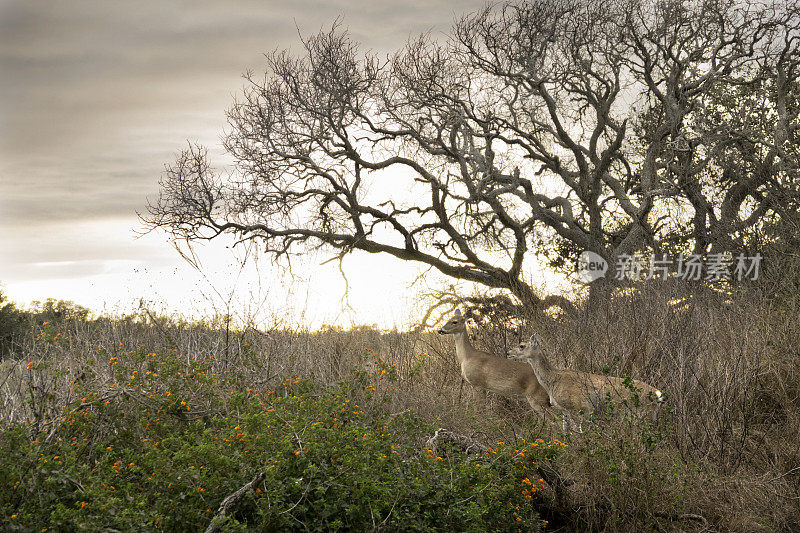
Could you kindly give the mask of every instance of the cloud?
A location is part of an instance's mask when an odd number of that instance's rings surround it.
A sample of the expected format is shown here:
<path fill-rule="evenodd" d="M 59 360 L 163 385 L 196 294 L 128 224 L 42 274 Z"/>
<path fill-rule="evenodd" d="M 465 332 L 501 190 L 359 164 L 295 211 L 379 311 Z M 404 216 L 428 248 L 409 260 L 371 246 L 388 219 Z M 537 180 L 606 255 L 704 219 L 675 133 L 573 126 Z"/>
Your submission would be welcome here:
<path fill-rule="evenodd" d="M 214 144 L 224 124 L 224 111 L 243 82 L 239 75 L 249 67 L 257 69 L 264 65 L 262 54 L 275 48 L 300 47 L 296 25 L 305 35 L 330 25 L 337 16 L 367 48 L 389 51 L 400 46 L 410 33 L 449 24 L 457 3 L 445 2 L 264 2 L 250 1 L 106 2 L 82 1 L 60 2 L 22 0 L 4 3 L 0 24 L 0 110 L 0 177 L 0 224 L 16 220 L 25 212 L 33 223 L 70 218 L 102 218 L 126 206 L 130 214 L 143 203 L 143 191 L 152 189 L 164 163 L 191 138 Z M 144 131 L 157 134 L 142 137 Z"/>
<path fill-rule="evenodd" d="M 79 277 L 107 271 L 110 265 L 139 265 L 162 266 L 174 263 L 174 251 L 165 245 L 162 237 L 153 234 L 138 239 L 130 220 L 120 217 L 119 219 L 96 219 L 80 222 L 40 224 L 32 230 L 27 230 L 24 224 L 6 226 L 6 231 L 0 233 L 0 281 L 22 281 L 26 279 L 41 279 L 48 276 L 60 278 L 69 277 Z"/>
<path fill-rule="evenodd" d="M 82 260 L 80 261 L 62 261 L 42 262 L 20 265 L 26 269 L 26 280 L 76 279 L 123 272 L 128 272 L 136 268 L 144 267 L 144 261 L 118 260 Z"/>
<path fill-rule="evenodd" d="M 282 48 L 300 49 L 298 30 L 305 36 L 327 27 L 338 17 L 364 49 L 384 54 L 401 47 L 409 36 L 435 28 L 445 32 L 456 14 L 483 6 L 483 0 L 466 2 L 413 0 L 404 2 L 322 1 L 296 0 L 292 2 L 252 0 L 220 1 L 200 0 L 119 2 L 28 0 L 0 1 L 0 159 L 0 281 L 99 275 L 108 268 L 128 268 L 141 264 L 152 268 L 179 261 L 163 240 L 133 241 L 131 229 L 137 226 L 136 212 L 144 209 L 147 197 L 155 195 L 162 168 L 190 140 L 209 145 L 212 155 L 220 156 L 219 136 L 225 123 L 224 112 L 244 83 L 240 74 L 248 69 L 263 70 L 263 53 Z"/>

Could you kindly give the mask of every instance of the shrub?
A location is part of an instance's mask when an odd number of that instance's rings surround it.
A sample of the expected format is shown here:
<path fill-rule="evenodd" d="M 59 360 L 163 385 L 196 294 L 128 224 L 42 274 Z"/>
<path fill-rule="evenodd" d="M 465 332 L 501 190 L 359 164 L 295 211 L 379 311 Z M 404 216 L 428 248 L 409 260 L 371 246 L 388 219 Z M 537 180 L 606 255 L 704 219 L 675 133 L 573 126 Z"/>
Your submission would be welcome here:
<path fill-rule="evenodd" d="M 0 290 L 0 359 L 7 356 L 20 344 L 20 340 L 25 330 L 26 323 L 24 313 L 19 310 L 13 302 L 8 301 L 7 297 Z"/>
<path fill-rule="evenodd" d="M 100 390 L 74 382 L 75 399 L 63 406 L 64 416 L 40 425 L 35 435 L 25 424 L 10 425 L 0 432 L 0 502 L 0 517 L 11 531 L 34 528 L 192 531 L 207 527 L 223 499 L 263 471 L 264 479 L 218 524 L 224 531 L 365 529 L 380 526 L 390 530 L 538 530 L 542 524 L 537 511 L 542 483 L 536 474 L 536 461 L 555 457 L 561 447 L 539 441 L 502 444 L 476 456 L 443 444 L 436 451 L 424 449 L 425 437 L 435 429 L 410 411 L 392 417 L 380 410 L 381 394 L 366 371 L 355 367 L 348 378 L 335 386 L 320 386 L 308 380 L 286 378 L 277 389 L 259 391 L 236 384 L 228 372 L 216 373 L 211 359 L 186 361 L 174 351 L 120 350 L 98 350 L 99 359 L 90 363 L 95 373 L 113 372 L 113 380 Z M 379 376 L 392 379 L 392 367 L 378 360 Z M 50 368 L 33 366 L 27 372 L 53 372 Z"/>

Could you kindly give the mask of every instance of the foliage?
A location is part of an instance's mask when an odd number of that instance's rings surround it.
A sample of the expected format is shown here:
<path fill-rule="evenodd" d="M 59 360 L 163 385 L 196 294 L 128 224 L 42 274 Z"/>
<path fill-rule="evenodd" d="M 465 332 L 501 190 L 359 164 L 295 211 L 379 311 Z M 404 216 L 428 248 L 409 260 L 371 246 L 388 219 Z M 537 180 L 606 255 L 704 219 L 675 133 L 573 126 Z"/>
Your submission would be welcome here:
<path fill-rule="evenodd" d="M 0 517 L 10 532 L 27 530 L 34 526 L 62 530 L 117 528 L 127 530 L 200 530 L 209 524 L 223 498 L 238 489 L 262 469 L 267 477 L 237 505 L 235 512 L 219 522 L 224 531 L 365 529 L 380 526 L 390 530 L 537 530 L 542 524 L 536 509 L 542 482 L 536 474 L 536 461 L 555 457 L 560 446 L 545 446 L 542 441 L 501 444 L 480 456 L 442 445 L 435 453 L 420 446 L 434 428 L 410 412 L 391 417 L 380 411 L 380 393 L 367 372 L 356 365 L 345 382 L 326 388 L 307 380 L 286 378 L 276 390 L 242 389 L 227 372 L 215 373 L 210 359 L 189 360 L 173 351 L 126 350 L 120 345 L 113 351 L 99 350 L 88 372 L 113 371 L 113 382 L 99 390 L 74 382 L 75 399 L 62 407 L 64 415 L 40 425 L 35 434 L 28 423 L 9 425 L 0 434 L 2 457 L 0 464 Z M 396 379 L 395 369 L 380 361 L 376 367 L 383 383 Z M 28 373 L 50 373 L 56 370 L 36 365 L 28 367 Z"/>
<path fill-rule="evenodd" d="M 4 293 L 0 290 L 0 359 L 13 350 L 24 330 L 24 314 L 17 308 L 13 302 L 8 301 Z"/>
<path fill-rule="evenodd" d="M 89 309 L 76 304 L 70 301 L 49 298 L 42 302 L 38 301 L 32 302 L 29 312 L 40 322 L 52 322 L 78 320 L 84 321 L 88 319 L 90 314 Z"/>
<path fill-rule="evenodd" d="M 784 282 L 776 269 L 756 285 L 727 293 L 654 283 L 615 293 L 600 310 L 578 309 L 578 316 L 526 317 L 503 299 L 474 300 L 476 344 L 496 352 L 515 335 L 492 329 L 503 324 L 525 334 L 539 332 L 556 366 L 642 379 L 666 392 L 665 411 L 656 424 L 628 417 L 624 404 L 582 420 L 583 432 L 561 436 L 561 425 L 535 416 L 525 403 L 490 395 L 488 405 L 473 401 L 469 386 L 463 384 L 450 339 L 429 332 L 381 332 L 370 328 L 310 330 L 227 328 L 225 321 L 195 323 L 155 315 L 33 320 L 22 330 L 15 356 L 0 363 L 0 518 L 4 529 L 30 530 L 41 523 L 52 530 L 90 529 L 198 530 L 210 524 L 223 498 L 264 472 L 265 479 L 233 507 L 221 527 L 230 531 L 285 528 L 428 529 L 443 523 L 453 529 L 537 529 L 545 518 L 557 530 L 602 531 L 798 531 L 800 513 L 797 432 L 800 409 L 796 348 L 800 332 L 796 293 L 777 300 L 768 287 Z M 429 446 L 427 437 L 440 426 L 477 444 L 478 454 L 448 447 L 444 440 Z M 542 486 L 532 468 L 535 461 L 547 483 Z"/>
<path fill-rule="evenodd" d="M 0 290 L 0 358 L 12 356 L 22 351 L 23 341 L 30 333 L 36 331 L 40 338 L 43 332 L 47 339 L 47 331 L 54 332 L 65 324 L 76 321 L 84 323 L 89 319 L 90 310 L 69 301 L 52 299 L 48 299 L 43 302 L 34 301 L 29 308 L 19 308 L 14 302 L 8 301 L 5 295 Z M 56 337 L 56 333 L 51 333 L 50 340 Z M 41 325 L 46 330 L 38 330 Z"/>

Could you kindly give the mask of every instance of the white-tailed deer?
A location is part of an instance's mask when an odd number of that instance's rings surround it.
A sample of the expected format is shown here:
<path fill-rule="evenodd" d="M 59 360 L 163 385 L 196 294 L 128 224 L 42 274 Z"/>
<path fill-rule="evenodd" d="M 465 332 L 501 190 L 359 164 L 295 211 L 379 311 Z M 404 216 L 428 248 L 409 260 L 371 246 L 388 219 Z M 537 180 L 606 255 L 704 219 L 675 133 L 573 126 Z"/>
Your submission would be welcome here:
<path fill-rule="evenodd" d="M 594 374 L 575 370 L 555 368 L 546 357 L 539 335 L 534 334 L 528 343 L 522 343 L 517 347 L 509 350 L 508 355 L 514 359 L 527 360 L 538 381 L 548 393 L 550 404 L 563 413 L 564 432 L 569 432 L 570 425 L 574 423 L 577 415 L 604 411 L 611 401 L 615 407 L 624 406 L 631 409 L 644 408 L 655 415 L 664 398 L 662 392 L 641 380 Z"/>
<path fill-rule="evenodd" d="M 532 369 L 528 364 L 497 356 L 475 349 L 469 341 L 466 324 L 466 317 L 462 316 L 460 311 L 456 310 L 454 317 L 445 324 L 438 332 L 443 335 L 450 334 L 454 335 L 456 356 L 460 365 L 462 377 L 485 396 L 486 390 L 508 397 L 527 400 L 530 406 L 538 413 L 546 417 L 550 403 L 548 394 L 538 381 Z"/>

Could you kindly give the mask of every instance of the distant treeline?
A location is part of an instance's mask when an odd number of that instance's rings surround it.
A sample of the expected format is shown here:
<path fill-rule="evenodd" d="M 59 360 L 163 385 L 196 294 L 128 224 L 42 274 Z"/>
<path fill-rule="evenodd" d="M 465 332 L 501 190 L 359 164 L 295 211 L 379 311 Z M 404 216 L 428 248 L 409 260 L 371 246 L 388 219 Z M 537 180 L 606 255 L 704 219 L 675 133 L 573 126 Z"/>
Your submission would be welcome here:
<path fill-rule="evenodd" d="M 85 321 L 91 319 L 91 311 L 72 302 L 49 298 L 43 302 L 35 301 L 27 308 L 22 308 L 12 301 L 0 290 L 0 357 L 5 358 L 19 351 L 22 346 L 22 340 L 26 334 L 30 334 L 35 327 L 45 322 L 56 322 L 72 320 L 81 320 Z"/>

